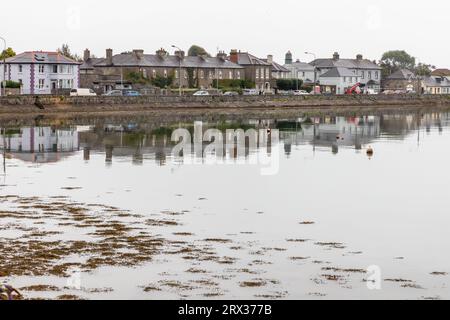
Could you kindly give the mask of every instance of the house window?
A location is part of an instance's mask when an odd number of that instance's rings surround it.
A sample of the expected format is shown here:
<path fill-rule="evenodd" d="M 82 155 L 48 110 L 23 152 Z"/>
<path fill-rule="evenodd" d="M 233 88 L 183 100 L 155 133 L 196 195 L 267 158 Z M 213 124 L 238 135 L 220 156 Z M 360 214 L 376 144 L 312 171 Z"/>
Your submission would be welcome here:
<path fill-rule="evenodd" d="M 233 75 L 232 71 L 229 71 L 229 79 L 233 79 Z"/>
<path fill-rule="evenodd" d="M 269 79 L 270 77 L 270 68 L 267 68 L 266 71 L 266 79 Z"/>
<path fill-rule="evenodd" d="M 45 65 L 40 64 L 38 68 L 38 72 L 42 74 L 45 72 Z"/>
<path fill-rule="evenodd" d="M 203 79 L 204 79 L 204 72 L 202 69 L 200 72 L 200 78 Z"/>
<path fill-rule="evenodd" d="M 147 76 L 147 70 L 145 69 L 142 70 L 143 77 L 147 79 L 148 74 Z"/>
<path fill-rule="evenodd" d="M 184 71 L 184 79 L 187 79 L 188 78 L 188 74 L 187 71 Z"/>
<path fill-rule="evenodd" d="M 155 78 L 157 74 L 156 75 L 156 71 L 154 68 L 152 71 L 152 77 Z"/>
<path fill-rule="evenodd" d="M 53 65 L 52 72 L 52 73 L 56 73 L 54 74 L 58 73 L 58 66 L 57 65 Z"/>
<path fill-rule="evenodd" d="M 45 85 L 45 79 L 39 79 L 38 86 L 39 89 L 43 89 Z"/>
<path fill-rule="evenodd" d="M 265 69 L 261 68 L 260 75 L 261 79 L 264 79 L 265 73 L 264 74 L 264 70 Z"/>
<path fill-rule="evenodd" d="M 375 73 L 375 79 L 377 79 L 378 81 L 379 77 L 379 73 L 377 70 Z"/>
<path fill-rule="evenodd" d="M 215 78 L 214 77 L 213 71 L 209 71 L 209 78 L 211 79 Z"/>
<path fill-rule="evenodd" d="M 364 79 L 365 79 L 365 72 L 363 71 L 361 71 L 361 78 Z"/>
<path fill-rule="evenodd" d="M 23 71 L 23 66 L 21 65 L 19 65 L 19 73 L 22 73 Z"/>
<path fill-rule="evenodd" d="M 168 69 L 164 69 L 164 76 L 166 79 L 168 75 L 167 70 Z"/>
<path fill-rule="evenodd" d="M 236 78 L 239 79 L 241 78 L 240 71 L 237 71 L 236 74 Z"/>
<path fill-rule="evenodd" d="M 372 79 L 372 73 L 370 70 L 368 73 L 368 78 L 369 80 Z"/>
<path fill-rule="evenodd" d="M 256 79 L 259 79 L 259 69 L 256 69 Z"/>
<path fill-rule="evenodd" d="M 219 71 L 219 79 L 222 79 L 223 78 L 223 74 L 222 71 Z"/>
<path fill-rule="evenodd" d="M 178 70 L 175 70 L 175 78 L 178 79 L 179 78 L 179 74 Z"/>

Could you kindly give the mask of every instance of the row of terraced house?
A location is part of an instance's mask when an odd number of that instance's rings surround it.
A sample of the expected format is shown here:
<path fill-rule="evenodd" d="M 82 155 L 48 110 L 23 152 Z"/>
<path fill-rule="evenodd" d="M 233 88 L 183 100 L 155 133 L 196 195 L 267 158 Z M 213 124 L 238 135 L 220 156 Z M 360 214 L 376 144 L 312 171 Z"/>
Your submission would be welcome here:
<path fill-rule="evenodd" d="M 293 53 L 287 52 L 283 66 L 274 61 L 272 54 L 261 59 L 247 52 L 233 50 L 228 54 L 222 51 L 215 56 L 205 55 L 189 56 L 179 49 L 172 54 L 161 48 L 151 55 L 139 49 L 117 54 L 111 49 L 107 49 L 103 58 L 98 58 L 91 56 L 90 50 L 86 49 L 83 56 L 83 61 L 75 61 L 57 52 L 28 51 L 6 60 L 4 72 L 0 72 L 0 81 L 7 80 L 20 83 L 20 94 L 50 94 L 77 88 L 90 88 L 100 94 L 117 89 L 145 89 L 151 81 L 145 81 L 157 78 L 170 78 L 172 87 L 211 89 L 223 80 L 247 80 L 259 93 L 272 93 L 276 91 L 278 79 L 299 79 L 303 85 L 318 88 L 321 93 L 336 94 L 344 94 L 347 88 L 359 83 L 365 92 L 379 93 L 383 90 L 404 90 L 435 94 L 443 94 L 450 93 L 450 75 L 446 73 L 434 74 L 430 77 L 421 78 L 406 70 L 400 70 L 383 80 L 381 69 L 376 62 L 359 55 L 352 59 L 342 58 L 336 52 L 329 58 L 318 58 L 308 63 L 293 59 Z M 135 76 L 130 79 L 130 73 Z"/>

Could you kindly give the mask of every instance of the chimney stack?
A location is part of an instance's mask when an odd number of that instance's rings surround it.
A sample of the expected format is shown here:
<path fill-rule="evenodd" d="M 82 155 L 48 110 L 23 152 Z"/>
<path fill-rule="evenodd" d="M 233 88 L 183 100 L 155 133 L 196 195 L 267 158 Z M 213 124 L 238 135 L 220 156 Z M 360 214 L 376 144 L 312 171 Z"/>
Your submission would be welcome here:
<path fill-rule="evenodd" d="M 218 58 L 223 61 L 225 61 L 227 58 L 227 54 L 223 51 L 219 51 L 218 55 L 217 53 L 217 58 Z"/>
<path fill-rule="evenodd" d="M 338 61 L 340 58 L 340 56 L 338 52 L 335 52 L 333 55 L 333 59 L 334 61 Z"/>
<path fill-rule="evenodd" d="M 166 53 L 165 49 L 162 48 L 158 50 L 157 49 L 156 53 L 158 56 L 158 57 L 162 59 L 166 57 L 167 55 L 167 51 Z"/>
<path fill-rule="evenodd" d="M 136 56 L 138 59 L 142 59 L 144 56 L 144 50 L 140 49 L 134 49 L 133 52 Z"/>
<path fill-rule="evenodd" d="M 86 62 L 86 61 L 90 59 L 90 51 L 89 49 L 85 49 L 84 54 L 83 60 Z"/>
<path fill-rule="evenodd" d="M 362 54 L 358 54 L 356 58 L 358 62 L 359 61 L 362 61 L 363 59 L 363 55 Z"/>
<path fill-rule="evenodd" d="M 239 59 L 238 58 L 238 51 L 236 49 L 232 49 L 234 50 L 231 50 L 230 55 L 230 61 L 237 64 Z"/>
<path fill-rule="evenodd" d="M 113 63 L 113 50 L 111 49 L 106 49 L 106 61 L 107 65 L 112 65 Z"/>
<path fill-rule="evenodd" d="M 270 64 L 274 63 L 273 62 L 273 55 L 268 55 L 267 58 L 267 62 Z"/>
<path fill-rule="evenodd" d="M 185 52 L 183 51 L 177 50 L 176 52 L 175 50 L 175 55 L 182 60 L 184 60 L 185 56 Z"/>

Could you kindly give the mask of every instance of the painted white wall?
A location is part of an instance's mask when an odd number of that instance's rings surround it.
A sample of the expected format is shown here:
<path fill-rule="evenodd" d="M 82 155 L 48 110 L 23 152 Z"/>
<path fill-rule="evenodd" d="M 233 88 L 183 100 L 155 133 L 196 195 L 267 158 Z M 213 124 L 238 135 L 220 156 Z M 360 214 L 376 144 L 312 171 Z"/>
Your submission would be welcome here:
<path fill-rule="evenodd" d="M 336 86 L 336 94 L 344 94 L 346 89 L 349 87 L 351 87 L 357 83 L 360 82 L 360 77 L 354 76 L 356 77 L 332 77 L 320 78 L 320 85 L 331 86 Z"/>
<path fill-rule="evenodd" d="M 34 94 L 51 94 L 52 88 L 52 82 L 56 82 L 57 88 L 67 88 L 74 89 L 78 88 L 79 80 L 79 65 L 69 65 L 57 64 L 58 69 L 58 73 L 53 73 L 53 68 L 54 64 L 40 64 L 44 68 L 41 73 L 39 70 L 39 64 L 34 64 L 35 75 L 34 88 Z M 11 80 L 17 82 L 22 79 L 23 86 L 22 89 L 22 94 L 32 94 L 31 86 L 32 82 L 31 77 L 32 64 L 22 64 L 22 72 L 20 72 L 20 64 L 7 64 L 6 80 Z M 39 80 L 43 80 L 43 86 L 41 89 L 39 85 Z M 0 78 L 3 82 L 3 72 L 1 72 Z M 3 70 L 3 66 L 0 66 L 0 70 Z M 69 87 L 69 80 L 71 84 Z"/>

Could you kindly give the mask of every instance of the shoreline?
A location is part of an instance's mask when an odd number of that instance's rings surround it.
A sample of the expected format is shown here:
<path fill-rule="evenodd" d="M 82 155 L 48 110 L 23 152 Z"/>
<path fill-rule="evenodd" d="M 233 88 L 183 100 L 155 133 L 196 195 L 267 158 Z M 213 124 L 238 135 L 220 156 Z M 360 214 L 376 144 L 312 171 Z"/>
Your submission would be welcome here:
<path fill-rule="evenodd" d="M 47 96 L 39 98 L 45 109 L 41 110 L 34 105 L 35 96 L 0 97 L 0 121 L 4 123 L 11 122 L 18 124 L 24 124 L 37 119 L 42 121 L 63 120 L 82 120 L 103 117 L 110 117 L 116 119 L 123 119 L 140 117 L 144 120 L 150 120 L 178 121 L 196 119 L 205 119 L 215 120 L 223 118 L 229 119 L 252 118 L 265 119 L 281 117 L 318 116 L 324 115 L 351 116 L 368 114 L 375 115 L 385 113 L 422 112 L 440 112 L 450 110 L 450 96 L 312 96 L 282 97 L 278 96 L 262 97 L 257 96 L 231 97 L 175 97 L 171 96 L 123 97 L 63 97 Z"/>

